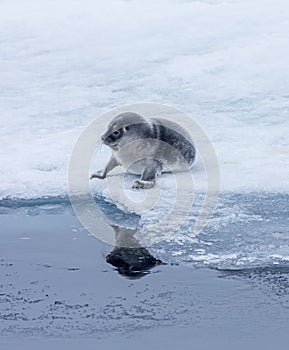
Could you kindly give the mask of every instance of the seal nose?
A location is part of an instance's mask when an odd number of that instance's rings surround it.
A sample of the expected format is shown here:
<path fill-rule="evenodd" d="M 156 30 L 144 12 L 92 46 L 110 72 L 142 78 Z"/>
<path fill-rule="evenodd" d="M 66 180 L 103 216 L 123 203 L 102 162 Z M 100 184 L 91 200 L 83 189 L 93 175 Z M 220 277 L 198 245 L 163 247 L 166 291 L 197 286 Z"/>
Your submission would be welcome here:
<path fill-rule="evenodd" d="M 105 140 L 105 136 L 103 135 L 101 138 L 102 142 L 103 141 Z"/>

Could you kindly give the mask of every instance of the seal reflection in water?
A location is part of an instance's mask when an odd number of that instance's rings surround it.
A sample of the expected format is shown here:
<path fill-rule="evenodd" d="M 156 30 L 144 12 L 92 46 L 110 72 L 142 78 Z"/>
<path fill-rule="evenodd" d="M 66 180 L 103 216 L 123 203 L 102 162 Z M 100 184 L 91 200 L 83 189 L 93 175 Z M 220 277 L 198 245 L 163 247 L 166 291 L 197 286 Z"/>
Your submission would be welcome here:
<path fill-rule="evenodd" d="M 148 250 L 140 245 L 140 244 L 134 236 L 137 231 L 136 229 L 130 229 L 116 226 L 112 226 L 115 232 L 115 236 L 116 244 L 112 252 L 107 255 L 106 260 L 111 265 L 115 266 L 120 274 L 129 278 L 133 278 L 135 279 L 140 278 L 148 274 L 150 269 L 159 265 L 166 265 L 162 261 L 157 259 L 150 254 Z"/>
<path fill-rule="evenodd" d="M 141 175 L 140 179 L 135 181 L 132 188 L 152 188 L 155 184 L 157 176 L 163 172 L 187 170 L 194 162 L 196 151 L 191 137 L 187 131 L 178 124 L 169 120 L 161 118 L 145 118 L 136 113 L 126 112 L 115 117 L 110 123 L 105 133 L 102 137 L 103 143 L 112 149 L 112 155 L 104 170 L 92 174 L 90 178 L 104 179 L 111 170 L 118 166 L 122 166 L 128 170 L 131 174 Z"/>

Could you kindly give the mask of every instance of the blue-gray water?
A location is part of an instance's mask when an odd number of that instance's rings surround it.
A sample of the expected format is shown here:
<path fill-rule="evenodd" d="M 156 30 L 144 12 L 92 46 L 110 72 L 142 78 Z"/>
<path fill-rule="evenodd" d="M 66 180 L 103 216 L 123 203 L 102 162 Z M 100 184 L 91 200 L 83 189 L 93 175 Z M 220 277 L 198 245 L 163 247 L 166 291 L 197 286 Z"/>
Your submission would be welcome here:
<path fill-rule="evenodd" d="M 185 263 L 197 267 L 207 267 L 221 269 L 239 269 L 269 267 L 289 267 L 289 194 L 251 192 L 246 194 L 231 193 L 221 195 L 216 211 L 200 234 L 196 236 L 192 229 L 199 211 L 201 200 L 196 200 L 196 206 L 182 226 L 178 230 L 169 240 L 153 246 L 150 251 L 164 261 L 172 263 Z M 19 200 L 7 199 L 0 201 L 0 214 L 4 217 L 11 214 L 15 215 L 40 216 L 47 214 L 59 214 L 65 212 L 73 214 L 67 197 L 52 197 L 27 200 Z M 128 227 L 138 227 L 141 217 L 132 213 L 123 212 L 114 205 L 99 197 L 95 199 L 99 208 L 112 224 Z M 80 233 L 84 230 L 76 219 L 78 225 L 74 230 Z"/>
<path fill-rule="evenodd" d="M 78 349 L 82 343 L 89 348 L 97 347 L 112 349 L 117 345 L 119 349 L 146 348 L 155 344 L 156 348 L 170 349 L 179 346 L 188 347 L 191 343 L 202 349 L 217 348 L 240 348 L 268 349 L 274 346 L 283 349 L 288 341 L 289 302 L 288 229 L 288 196 L 273 194 L 239 194 L 222 196 L 216 215 L 206 229 L 197 237 L 180 240 L 180 235 L 186 236 L 186 232 L 181 232 L 176 241 L 164 242 L 149 249 L 151 255 L 168 264 L 157 266 L 143 274 L 141 278 L 127 278 L 106 262 L 105 257 L 114 249 L 88 234 L 75 217 L 66 199 L 21 202 L 7 201 L 1 203 L 1 235 L 0 266 L 1 272 L 0 295 L 0 339 L 1 349 L 32 348 L 41 343 L 44 349 L 52 346 Z M 114 209 L 112 205 L 109 209 L 110 216 L 114 218 Z M 121 215 L 115 207 L 115 217 L 119 220 Z M 124 214 L 127 221 L 135 219 Z M 228 206 L 232 209 L 229 219 Z"/>

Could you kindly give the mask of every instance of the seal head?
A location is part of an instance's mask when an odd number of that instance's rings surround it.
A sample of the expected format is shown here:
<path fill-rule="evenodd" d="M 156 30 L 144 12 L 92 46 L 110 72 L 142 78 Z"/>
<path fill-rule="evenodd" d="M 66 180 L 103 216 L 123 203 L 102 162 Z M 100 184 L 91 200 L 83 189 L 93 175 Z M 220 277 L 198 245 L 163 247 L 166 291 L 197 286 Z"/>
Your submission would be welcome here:
<path fill-rule="evenodd" d="M 103 143 L 111 148 L 115 151 L 118 151 L 120 148 L 128 143 L 138 139 L 148 138 L 151 134 L 151 129 L 145 118 L 135 113 L 130 112 L 126 112 L 119 115 L 112 120 L 108 126 L 107 130 L 102 137 Z"/>

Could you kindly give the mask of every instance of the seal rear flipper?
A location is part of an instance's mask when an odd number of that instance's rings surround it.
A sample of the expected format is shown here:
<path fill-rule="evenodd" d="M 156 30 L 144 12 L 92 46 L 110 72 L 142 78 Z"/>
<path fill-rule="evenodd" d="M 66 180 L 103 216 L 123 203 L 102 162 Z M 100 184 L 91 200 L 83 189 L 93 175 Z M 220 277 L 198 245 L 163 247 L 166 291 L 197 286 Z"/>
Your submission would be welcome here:
<path fill-rule="evenodd" d="M 151 188 L 155 185 L 157 176 L 158 175 L 162 172 L 163 167 L 161 163 L 159 161 L 152 159 L 153 160 L 149 160 L 144 170 L 140 179 L 141 180 L 136 180 L 133 185 L 132 188 L 141 188 L 146 189 Z"/>

